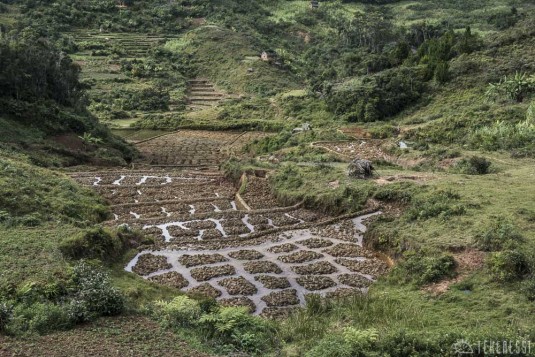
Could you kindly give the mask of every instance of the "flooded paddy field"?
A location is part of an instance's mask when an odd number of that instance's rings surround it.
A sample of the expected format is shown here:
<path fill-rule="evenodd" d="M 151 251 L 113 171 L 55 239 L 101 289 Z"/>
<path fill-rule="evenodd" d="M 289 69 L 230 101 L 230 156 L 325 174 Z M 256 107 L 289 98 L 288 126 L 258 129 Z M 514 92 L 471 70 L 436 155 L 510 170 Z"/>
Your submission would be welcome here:
<path fill-rule="evenodd" d="M 213 297 L 225 305 L 241 305 L 249 307 L 252 313 L 268 316 L 280 316 L 305 303 L 305 295 L 315 293 L 326 297 L 366 292 L 369 285 L 387 270 L 387 265 L 362 245 L 366 221 L 381 213 L 371 210 L 350 216 L 336 217 L 306 209 L 300 204 L 288 207 L 279 206 L 275 198 L 270 196 L 265 178 L 255 178 L 244 199 L 246 206 L 239 204 L 236 186 L 224 177 L 216 168 L 228 157 L 228 145 L 237 146 L 256 137 L 252 134 L 184 131 L 175 133 L 139 143 L 138 147 L 144 158 L 143 169 L 71 173 L 72 177 L 81 183 L 94 189 L 110 203 L 114 218 L 105 224 L 112 226 L 126 225 L 143 231 L 155 241 L 153 245 L 141 247 L 137 255 L 125 266 L 125 270 L 139 275 L 154 282 L 176 288 L 188 293 Z"/>

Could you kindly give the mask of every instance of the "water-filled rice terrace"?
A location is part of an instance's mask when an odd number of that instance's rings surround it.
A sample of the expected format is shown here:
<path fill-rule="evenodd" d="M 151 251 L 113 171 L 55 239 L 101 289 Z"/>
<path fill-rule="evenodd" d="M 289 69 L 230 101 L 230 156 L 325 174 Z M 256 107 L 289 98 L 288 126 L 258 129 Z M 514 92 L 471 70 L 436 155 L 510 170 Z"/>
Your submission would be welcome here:
<path fill-rule="evenodd" d="M 126 225 L 142 230 L 155 241 L 154 245 L 140 247 L 137 255 L 124 268 L 156 283 L 170 286 L 193 294 L 213 297 L 225 305 L 241 305 L 249 307 L 251 312 L 268 316 L 279 316 L 304 303 L 306 294 L 316 293 L 325 296 L 337 296 L 365 292 L 374 279 L 386 271 L 387 265 L 361 244 L 366 221 L 380 213 L 367 210 L 360 215 L 336 217 L 306 209 L 300 204 L 281 208 L 273 197 L 268 197 L 266 178 L 253 177 L 250 181 L 255 183 L 242 200 L 237 194 L 237 188 L 218 171 L 206 168 L 222 162 L 226 156 L 226 147 L 250 140 L 255 134 L 225 134 L 205 132 L 186 131 L 172 134 L 139 144 L 139 149 L 145 156 L 145 162 L 156 166 L 144 165 L 143 169 L 73 173 L 73 177 L 83 184 L 92 187 L 110 202 L 114 218 L 107 225 Z"/>

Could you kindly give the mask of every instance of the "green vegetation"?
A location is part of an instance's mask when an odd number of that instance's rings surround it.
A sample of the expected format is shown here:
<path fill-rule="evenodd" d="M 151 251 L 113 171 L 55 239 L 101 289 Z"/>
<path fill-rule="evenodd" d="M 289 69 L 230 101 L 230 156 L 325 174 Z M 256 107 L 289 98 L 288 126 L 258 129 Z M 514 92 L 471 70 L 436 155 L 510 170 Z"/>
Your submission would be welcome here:
<path fill-rule="evenodd" d="M 59 248 L 64 257 L 76 260 L 85 259 L 98 259 L 102 261 L 114 261 L 121 257 L 128 249 L 132 245 L 136 243 L 141 243 L 142 235 L 140 232 L 136 232 L 127 227 L 123 226 L 118 228 L 116 232 L 100 227 L 93 228 L 71 237 L 66 238 L 61 244 Z"/>
<path fill-rule="evenodd" d="M 79 80 L 80 67 L 51 44 L 45 43 L 37 43 L 37 38 L 31 36 L 23 40 L 3 36 L 0 40 L 0 53 L 2 85 L 0 89 L 0 100 L 1 104 L 0 117 L 2 124 L 0 144 L 3 148 L 26 152 L 34 163 L 44 166 L 58 166 L 79 164 L 91 161 L 108 162 L 114 164 L 123 164 L 134 157 L 134 150 L 121 140 L 114 136 L 87 111 L 83 85 Z M 91 142 L 83 138 L 92 138 Z"/>
<path fill-rule="evenodd" d="M 327 212 L 334 212 L 338 213 L 350 211 L 357 211 L 363 208 L 368 198 L 373 197 L 374 185 L 370 182 L 356 182 L 345 175 L 345 165 L 340 165 L 335 167 L 321 164 L 317 167 L 300 167 L 293 164 L 287 164 L 276 173 L 272 178 L 273 188 L 276 195 L 280 201 L 286 204 L 295 204 L 305 200 L 305 205 Z M 337 188 L 333 188 L 327 184 L 338 180 L 340 186 Z"/>
<path fill-rule="evenodd" d="M 80 187 L 62 174 L 56 173 L 31 165 L 24 156 L 10 154 L 0 150 L 3 155 L 0 158 L 0 189 L 2 193 L 0 197 L 0 225 L 5 227 L 22 226 L 36 226 L 50 222 L 56 222 L 71 223 L 79 226 L 88 225 L 105 219 L 110 214 L 102 199 L 90 191 Z"/>
<path fill-rule="evenodd" d="M 427 256 L 415 253 L 405 254 L 405 260 L 402 265 L 398 266 L 395 272 L 392 273 L 391 279 L 407 283 L 413 280 L 416 285 L 421 286 L 432 283 L 435 283 L 445 279 L 455 276 L 454 270 L 456 263 L 452 255 L 441 255 L 437 257 L 433 256 Z"/>
<path fill-rule="evenodd" d="M 140 331 L 162 335 L 165 342 L 152 341 L 151 350 L 177 348 L 176 336 L 208 353 L 303 356 L 454 356 L 451 347 L 456 341 L 511 340 L 535 341 L 533 319 L 535 295 L 535 61 L 535 8 L 531 0 L 449 1 L 321 1 L 318 10 L 310 9 L 306 0 L 227 0 L 125 1 L 91 0 L 86 2 L 21 0 L 0 2 L 0 335 L 9 335 L 8 345 L 15 346 L 32 334 L 58 333 L 54 338 L 86 336 L 94 346 L 101 342 L 89 331 L 72 327 L 92 321 L 109 336 L 125 331 L 134 346 L 150 338 Z M 99 225 L 111 216 L 109 206 L 92 191 L 81 188 L 57 168 L 80 165 L 123 166 L 136 158 L 136 151 L 107 127 L 115 128 L 125 139 L 140 140 L 176 129 L 235 130 L 263 130 L 273 134 L 250 143 L 221 169 L 236 182 L 244 172 L 267 169 L 270 188 L 282 205 L 303 202 L 306 208 L 333 214 L 352 213 L 377 204 L 385 212 L 369 224 L 364 241 L 368 247 L 391 258 L 396 265 L 364 295 L 343 299 L 307 298 L 307 306 L 276 322 L 250 315 L 244 308 L 218 306 L 213 300 L 183 296 L 178 290 L 154 284 L 123 271 L 124 263 L 136 253 L 131 248 L 150 247 L 154 242 L 129 228 L 111 229 Z M 189 79 L 206 78 L 225 99 L 216 106 L 192 107 Z M 358 180 L 347 177 L 347 162 L 355 156 L 371 160 L 376 170 L 372 179 Z M 340 146 L 357 136 L 356 146 L 344 154 L 311 144 L 334 141 Z M 367 136 L 383 141 L 366 151 L 358 151 Z M 172 334 L 160 331 L 141 315 L 149 316 Z M 297 133 L 291 130 L 309 122 L 312 130 Z M 140 332 L 124 327 L 133 320 Z M 271 55 L 266 62 L 259 57 L 265 51 Z"/>
<path fill-rule="evenodd" d="M 273 324 L 259 317 L 251 316 L 247 308 L 243 307 L 217 307 L 215 301 L 197 301 L 185 296 L 179 296 L 168 302 L 158 300 L 153 308 L 152 314 L 165 327 L 178 330 L 187 328 L 190 333 L 194 332 L 197 338 L 209 344 L 219 353 L 227 354 L 233 351 L 240 351 L 258 355 L 273 348 L 272 341 L 275 336 L 275 330 Z"/>
<path fill-rule="evenodd" d="M 2 298 L 11 297 L 11 300 L 2 303 L 4 320 L 2 330 L 9 334 L 17 335 L 29 332 L 45 333 L 50 331 L 72 327 L 75 323 L 91 321 L 99 316 L 108 316 L 120 314 L 124 308 L 124 299 L 118 290 L 111 285 L 109 275 L 83 262 L 75 266 L 72 271 L 63 275 L 63 279 L 49 282 L 28 282 L 18 287 L 15 293 L 7 296 L 3 293 Z"/>

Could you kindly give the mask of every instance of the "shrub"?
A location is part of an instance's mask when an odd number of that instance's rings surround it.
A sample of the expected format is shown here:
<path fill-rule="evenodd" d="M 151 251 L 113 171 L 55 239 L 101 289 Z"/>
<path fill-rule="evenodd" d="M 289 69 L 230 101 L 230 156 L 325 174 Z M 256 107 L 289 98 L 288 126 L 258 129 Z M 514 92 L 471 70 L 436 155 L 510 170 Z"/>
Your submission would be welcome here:
<path fill-rule="evenodd" d="M 409 203 L 412 199 L 414 194 L 413 191 L 415 186 L 411 183 L 402 182 L 384 186 L 378 188 L 373 197 L 382 201 L 390 202 Z"/>
<path fill-rule="evenodd" d="M 368 131 L 372 136 L 373 138 L 380 139 L 385 139 L 390 138 L 396 136 L 399 132 L 399 128 L 391 124 L 382 124 L 384 125 L 375 126 L 369 129 Z"/>
<path fill-rule="evenodd" d="M 502 121 L 497 121 L 491 126 L 484 127 L 477 130 L 473 133 L 470 140 L 473 146 L 482 148 L 488 150 L 507 150 L 521 148 L 531 148 L 533 149 L 535 141 L 535 123 L 529 120 L 525 120 L 514 124 L 509 123 Z"/>
<path fill-rule="evenodd" d="M 487 263 L 492 274 L 495 279 L 501 282 L 507 282 L 519 280 L 530 272 L 530 267 L 527 258 L 522 251 L 509 249 L 499 252 L 493 253 L 488 259 Z"/>
<path fill-rule="evenodd" d="M 41 300 L 44 298 L 49 300 L 53 300 L 66 293 L 66 282 L 61 279 L 61 277 L 56 276 L 54 281 L 49 282 L 35 281 L 29 281 L 19 286 L 16 292 L 16 298 L 21 301 L 28 302 L 33 302 Z"/>
<path fill-rule="evenodd" d="M 465 206 L 456 202 L 460 197 L 454 192 L 447 190 L 437 190 L 429 192 L 428 194 L 419 196 L 415 199 L 412 200 L 412 204 L 406 213 L 406 218 L 409 220 L 423 220 L 435 217 L 447 218 L 452 216 L 461 215 L 466 212 Z"/>
<path fill-rule="evenodd" d="M 491 166 L 491 162 L 483 157 L 473 156 L 469 158 L 464 158 L 456 164 L 455 169 L 459 172 L 470 175 L 483 175 L 488 174 Z"/>
<path fill-rule="evenodd" d="M 44 303 L 36 302 L 38 303 L 16 305 L 13 310 L 11 319 L 6 326 L 6 330 L 9 334 L 20 335 L 29 332 L 45 333 L 57 330 L 62 330 L 70 327 L 74 324 L 69 315 L 63 307 L 49 302 Z"/>
<path fill-rule="evenodd" d="M 222 168 L 225 174 L 225 176 L 235 181 L 238 181 L 243 173 L 241 161 L 236 158 L 233 157 L 228 160 L 222 165 Z"/>
<path fill-rule="evenodd" d="M 73 325 L 73 323 L 68 313 L 63 306 L 50 303 L 35 303 L 30 308 L 31 312 L 33 315 L 29 323 L 29 330 L 43 333 L 50 331 L 67 329 Z"/>
<path fill-rule="evenodd" d="M 425 89 L 425 85 L 421 73 L 417 70 L 404 67 L 394 68 L 372 75 L 350 80 L 334 87 L 327 95 L 326 100 L 329 109 L 337 115 L 343 115 L 346 120 L 352 122 L 370 122 L 384 119 L 398 113 L 411 104 L 419 100 Z"/>
<path fill-rule="evenodd" d="M 529 279 L 526 279 L 522 286 L 522 291 L 527 298 L 531 301 L 535 301 L 535 276 L 530 276 Z"/>
<path fill-rule="evenodd" d="M 272 177 L 274 181 L 276 186 L 280 186 L 287 190 L 292 190 L 300 188 L 304 183 L 302 175 L 297 166 L 289 164 L 285 166 Z"/>
<path fill-rule="evenodd" d="M 66 238 L 60 245 L 59 249 L 64 256 L 71 259 L 99 259 L 103 261 L 111 260 L 118 257 L 134 242 L 139 242 L 142 238 L 141 234 L 125 226 L 121 226 L 117 231 L 113 231 L 100 227 L 89 229 L 74 236 Z"/>
<path fill-rule="evenodd" d="M 95 268 L 87 263 L 83 261 L 74 268 L 72 281 L 73 287 L 73 298 L 70 302 L 69 307 L 69 313 L 72 320 L 78 322 L 89 321 L 99 316 L 107 316 L 116 315 L 122 312 L 124 308 L 124 299 L 120 292 L 112 286 L 108 275 L 104 272 Z"/>
<path fill-rule="evenodd" d="M 443 62 L 438 63 L 435 69 L 435 77 L 436 81 L 440 83 L 444 83 L 448 81 L 450 79 L 451 75 L 448 62 L 443 61 Z"/>
<path fill-rule="evenodd" d="M 13 315 L 13 305 L 7 302 L 0 302 L 0 333 L 5 332 L 6 327 L 11 320 Z"/>
<path fill-rule="evenodd" d="M 424 336 L 420 333 L 412 333 L 402 330 L 390 332 L 378 341 L 377 345 L 378 355 L 394 357 L 419 356 L 423 357 L 446 356 L 451 355 L 446 351 L 450 351 L 452 344 L 465 337 L 451 332 L 437 336 Z"/>
<path fill-rule="evenodd" d="M 270 322 L 259 317 L 250 315 L 247 307 L 223 307 L 212 313 L 205 314 L 200 318 L 199 322 L 207 337 L 214 340 L 223 350 L 235 349 L 252 353 L 257 353 L 268 350 L 273 344 L 273 339 L 275 331 L 273 326 Z"/>
<path fill-rule="evenodd" d="M 476 236 L 475 241 L 479 249 L 486 251 L 497 251 L 507 247 L 511 248 L 516 243 L 521 242 L 523 238 L 514 225 L 509 221 L 502 218 L 498 218 L 493 222 L 491 224 L 485 232 Z"/>
<path fill-rule="evenodd" d="M 166 327 L 191 326 L 196 324 L 201 314 L 201 309 L 198 302 L 186 296 L 177 296 L 171 302 L 159 301 L 156 304 L 156 315 L 159 321 Z"/>
<path fill-rule="evenodd" d="M 345 327 L 341 334 L 329 334 L 325 337 L 312 349 L 306 353 L 306 357 L 321 357 L 325 356 L 340 357 L 349 357 L 366 356 L 377 340 L 378 334 L 375 329 L 361 330 L 351 327 Z"/>
<path fill-rule="evenodd" d="M 446 278 L 450 278 L 455 276 L 455 271 L 456 263 L 452 255 L 447 254 L 443 254 L 439 256 L 425 256 L 420 253 L 409 253 L 406 255 L 406 259 L 400 266 L 398 272 L 404 276 L 403 280 L 410 281 L 414 281 L 419 286 L 436 282 Z M 395 273 L 394 276 L 398 276 Z"/>
<path fill-rule="evenodd" d="M 502 30 L 509 28 L 513 26 L 518 22 L 521 17 L 518 13 L 518 10 L 513 6 L 510 11 L 500 12 L 490 15 L 487 20 L 488 23 L 494 25 L 497 29 Z"/>

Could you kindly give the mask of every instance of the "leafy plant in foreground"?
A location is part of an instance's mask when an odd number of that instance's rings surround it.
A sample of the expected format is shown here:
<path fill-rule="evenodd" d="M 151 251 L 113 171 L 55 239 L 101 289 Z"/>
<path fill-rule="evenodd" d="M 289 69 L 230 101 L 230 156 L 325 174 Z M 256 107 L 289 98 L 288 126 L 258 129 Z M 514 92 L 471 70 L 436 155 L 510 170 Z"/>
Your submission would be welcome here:
<path fill-rule="evenodd" d="M 118 315 L 123 311 L 125 302 L 123 297 L 119 290 L 112 286 L 110 278 L 105 272 L 96 269 L 87 263 L 83 261 L 74 268 L 73 275 L 74 295 L 69 304 L 69 312 L 72 320 L 78 322 L 89 321 L 99 316 L 107 316 Z"/>
<path fill-rule="evenodd" d="M 199 319 L 200 325 L 207 337 L 213 340 L 225 349 L 244 351 L 252 353 L 259 353 L 268 349 L 273 345 L 274 329 L 270 322 L 259 317 L 250 315 L 247 307 L 223 307 L 214 312 L 205 314 Z"/>
<path fill-rule="evenodd" d="M 186 296 L 178 296 L 169 302 L 163 301 L 156 301 L 156 315 L 163 325 L 167 327 L 192 326 L 196 324 L 201 314 L 201 309 L 198 302 Z"/>

